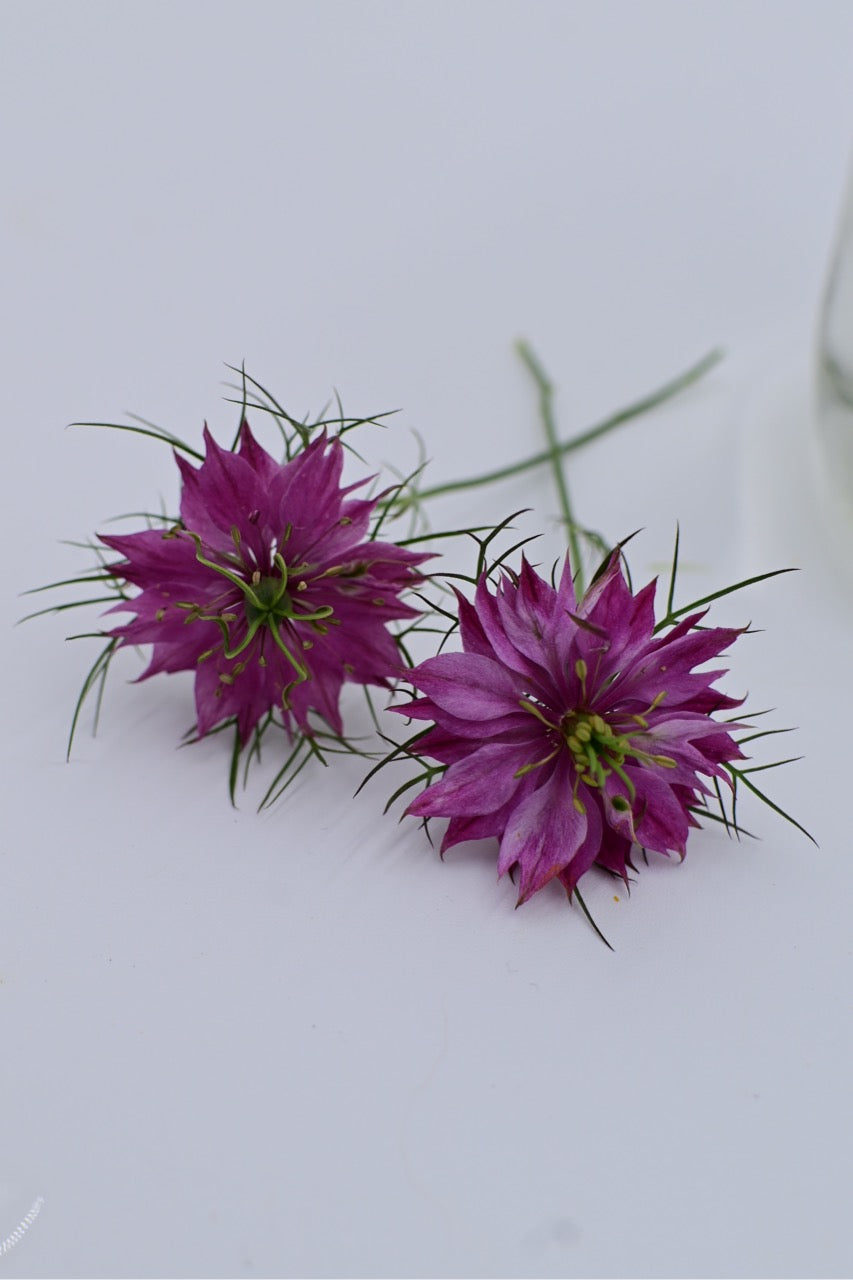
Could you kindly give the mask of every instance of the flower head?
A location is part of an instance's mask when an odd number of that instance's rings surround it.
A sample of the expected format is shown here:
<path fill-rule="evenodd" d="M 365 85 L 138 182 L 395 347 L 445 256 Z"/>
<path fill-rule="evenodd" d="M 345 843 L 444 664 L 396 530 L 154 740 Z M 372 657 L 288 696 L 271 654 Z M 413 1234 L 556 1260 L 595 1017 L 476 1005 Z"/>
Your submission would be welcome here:
<path fill-rule="evenodd" d="M 500 842 L 498 873 L 519 869 L 519 904 L 556 877 L 571 896 L 580 878 L 595 863 L 626 879 L 633 846 L 683 857 L 690 827 L 699 825 L 691 810 L 709 790 L 704 779 L 726 776 L 723 764 L 743 755 L 729 732 L 735 726 L 714 721 L 713 713 L 739 704 L 713 687 L 722 671 L 694 670 L 726 649 L 740 633 L 728 628 L 699 628 L 702 612 L 681 619 L 665 635 L 655 635 L 654 581 L 634 596 L 623 577 L 619 552 L 614 552 L 601 575 L 578 601 L 567 559 L 557 588 L 544 581 L 526 561 L 517 577 L 505 575 L 495 590 L 481 577 L 473 605 L 459 596 L 459 620 L 463 652 L 432 657 L 415 668 L 409 679 L 426 696 L 394 709 L 414 719 L 435 721 L 416 749 L 446 766 L 441 778 L 425 789 L 406 810 L 409 814 L 450 818 L 441 851 L 466 840 L 494 837 Z"/>
<path fill-rule="evenodd" d="M 182 479 L 179 523 L 167 529 L 152 529 L 124 536 L 99 536 L 125 559 L 110 567 L 115 576 L 141 589 L 139 594 L 116 605 L 113 611 L 132 611 L 137 617 L 109 633 L 125 645 L 152 644 L 152 658 L 140 680 L 162 672 L 194 670 L 198 735 L 233 717 L 244 745 L 261 718 L 278 707 L 287 728 L 310 733 L 309 712 L 318 712 L 337 734 L 343 731 L 338 701 L 343 681 L 384 685 L 401 670 L 397 647 L 386 623 L 416 614 L 399 596 L 419 579 L 416 566 L 427 557 L 368 536 L 377 499 L 351 497 L 360 484 L 342 488 L 343 448 L 339 439 L 319 436 L 291 460 L 280 464 L 259 445 L 244 422 L 236 452 L 221 448 L 205 428 L 206 457 L 198 469 L 175 453 Z"/>

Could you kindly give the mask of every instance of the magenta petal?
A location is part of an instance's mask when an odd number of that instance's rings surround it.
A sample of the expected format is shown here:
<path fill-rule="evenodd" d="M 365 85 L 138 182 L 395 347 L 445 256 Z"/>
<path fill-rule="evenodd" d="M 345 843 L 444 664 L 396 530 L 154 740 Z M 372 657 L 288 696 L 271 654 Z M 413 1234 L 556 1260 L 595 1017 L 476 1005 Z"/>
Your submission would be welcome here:
<path fill-rule="evenodd" d="M 178 459 L 183 479 L 181 514 L 184 525 L 200 537 L 204 543 L 222 553 L 233 553 L 232 529 L 236 527 L 244 538 L 252 538 L 253 528 L 249 520 L 250 513 L 264 507 L 264 485 L 246 458 L 221 448 L 205 427 L 206 458 L 197 471 L 182 459 Z"/>
<path fill-rule="evenodd" d="M 594 800 L 589 789 L 581 785 L 579 789 L 579 797 L 584 804 L 587 827 L 586 833 L 573 858 L 559 873 L 559 879 L 571 897 L 578 882 L 598 859 L 601 851 L 604 824 L 599 804 Z"/>
<path fill-rule="evenodd" d="M 239 455 L 246 460 L 259 477 L 264 485 L 270 484 L 280 471 L 280 466 L 272 456 L 259 445 L 250 429 L 248 422 L 244 419 L 241 426 L 239 448 Z"/>
<path fill-rule="evenodd" d="M 440 851 L 442 855 L 449 849 L 461 843 L 500 835 L 505 822 L 505 813 L 500 809 L 493 812 L 471 816 L 457 815 L 451 818 L 441 843 Z"/>
<path fill-rule="evenodd" d="M 636 839 L 642 846 L 660 853 L 676 852 L 683 857 L 688 833 L 688 825 L 686 811 L 674 793 L 671 784 L 658 772 L 650 768 L 628 768 L 626 772 L 636 787 L 636 799 L 633 806 L 636 816 Z"/>
<path fill-rule="evenodd" d="M 518 671 L 526 677 L 534 673 L 541 675 L 546 658 L 542 643 L 541 632 L 537 635 L 534 622 L 528 617 L 517 617 L 503 605 L 503 594 L 492 595 L 484 579 L 478 585 L 476 597 L 476 609 L 482 628 L 496 659 L 510 670 Z"/>
<path fill-rule="evenodd" d="M 567 780 L 565 769 L 555 773 L 551 781 L 527 797 L 509 815 L 501 843 L 498 867 L 500 875 L 518 863 L 520 873 L 519 903 L 523 903 L 557 874 L 569 865 L 583 843 L 587 830 L 587 818 L 566 797 Z"/>
<path fill-rule="evenodd" d="M 488 657 L 494 657 L 494 651 L 487 637 L 478 612 L 460 592 L 456 591 L 458 617 L 460 634 L 465 652 L 478 654 Z"/>
<path fill-rule="evenodd" d="M 619 876 L 628 885 L 628 870 L 633 867 L 630 857 L 632 842 L 623 838 L 605 825 L 602 830 L 601 843 L 595 862 L 599 866 L 613 874 Z"/>
<path fill-rule="evenodd" d="M 507 802 L 516 787 L 515 772 L 522 762 L 517 744 L 487 744 L 450 766 L 441 779 L 424 790 L 409 807 L 407 812 L 419 816 L 467 816 L 493 812 Z"/>
<path fill-rule="evenodd" d="M 413 674 L 416 685 L 442 709 L 461 719 L 497 719 L 517 709 L 525 691 L 523 682 L 498 662 L 478 654 L 443 654 L 422 663 Z"/>

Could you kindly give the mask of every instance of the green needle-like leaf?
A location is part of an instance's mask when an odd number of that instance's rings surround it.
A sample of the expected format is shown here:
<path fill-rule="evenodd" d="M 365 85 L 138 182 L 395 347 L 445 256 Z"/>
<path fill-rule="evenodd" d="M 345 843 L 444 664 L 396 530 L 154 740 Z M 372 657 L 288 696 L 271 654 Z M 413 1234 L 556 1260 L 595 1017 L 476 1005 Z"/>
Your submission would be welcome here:
<path fill-rule="evenodd" d="M 306 751 L 300 763 L 299 757 L 306 747 L 307 739 L 300 735 L 295 746 L 281 768 L 274 777 L 258 806 L 259 812 L 271 806 L 285 791 L 311 757 L 310 753 Z"/>
<path fill-rule="evenodd" d="M 128 432 L 138 434 L 152 438 L 168 444 L 173 448 L 184 452 L 202 462 L 204 461 L 204 455 L 178 438 L 165 430 L 137 425 L 111 423 L 103 422 L 75 422 L 70 424 L 73 427 L 90 427 Z"/>
<path fill-rule="evenodd" d="M 391 743 L 393 749 L 375 765 L 370 770 L 361 781 L 355 793 L 357 795 L 375 775 L 392 762 L 399 759 L 416 759 L 426 768 L 426 762 L 415 753 L 411 751 L 412 746 L 425 736 L 430 730 L 431 726 L 418 731 L 402 743 L 395 743 L 385 735 L 380 733 L 380 737 L 387 742 Z"/>
<path fill-rule="evenodd" d="M 26 596 L 60 588 L 65 586 L 82 585 L 99 582 L 118 582 L 118 575 L 110 572 L 97 572 L 57 581 L 24 591 L 21 595 Z"/>
<path fill-rule="evenodd" d="M 577 886 L 575 886 L 574 895 L 577 899 L 582 911 L 588 922 L 603 943 L 613 952 L 614 949 L 602 932 L 596 923 L 589 910 Z"/>
<path fill-rule="evenodd" d="M 690 812 L 696 816 L 708 819 L 724 826 L 727 831 L 730 835 L 733 831 L 737 837 L 744 836 L 753 839 L 757 838 L 753 833 L 742 827 L 734 827 L 729 819 L 724 815 L 722 816 L 706 808 L 695 806 L 690 806 Z"/>
<path fill-rule="evenodd" d="M 680 534 L 680 529 L 677 522 L 676 527 L 675 542 L 672 563 L 666 610 L 667 616 L 671 615 L 673 611 L 674 597 L 678 567 Z"/>
<path fill-rule="evenodd" d="M 117 602 L 117 594 L 103 597 L 92 598 L 76 601 L 66 602 L 29 613 L 18 620 L 16 625 L 40 616 L 58 613 L 73 609 L 99 604 L 113 604 Z"/>
<path fill-rule="evenodd" d="M 228 784 L 229 796 L 232 807 L 236 808 L 236 800 L 235 796 L 241 751 L 241 738 L 238 724 L 235 725 L 229 771 L 229 779 Z"/>
<path fill-rule="evenodd" d="M 700 610 L 715 601 L 750 586 L 784 574 L 798 571 L 791 567 L 771 571 L 757 575 L 716 591 L 669 612 L 655 627 L 655 633 L 670 625 L 686 614 Z"/>
<path fill-rule="evenodd" d="M 104 676 L 119 642 L 118 638 L 110 638 L 108 643 L 97 657 L 85 678 L 76 703 L 71 724 L 67 746 L 66 759 L 70 759 L 73 742 L 79 717 L 87 697 L 103 670 Z"/>
<path fill-rule="evenodd" d="M 736 768 L 729 763 L 726 767 L 737 783 L 741 783 L 759 799 L 780 816 L 796 828 L 814 844 L 818 844 L 809 831 L 758 788 L 742 770 Z"/>
<path fill-rule="evenodd" d="M 738 745 L 742 746 L 765 737 L 789 733 L 795 730 L 790 727 L 784 728 L 770 729 L 757 732 L 745 737 L 736 740 Z M 755 718 L 750 714 L 750 719 Z"/>
<path fill-rule="evenodd" d="M 419 774 L 405 782 L 394 791 L 384 806 L 383 813 L 387 814 L 397 799 L 419 783 L 424 782 L 428 785 L 436 773 L 443 772 L 443 766 L 429 767 Z"/>

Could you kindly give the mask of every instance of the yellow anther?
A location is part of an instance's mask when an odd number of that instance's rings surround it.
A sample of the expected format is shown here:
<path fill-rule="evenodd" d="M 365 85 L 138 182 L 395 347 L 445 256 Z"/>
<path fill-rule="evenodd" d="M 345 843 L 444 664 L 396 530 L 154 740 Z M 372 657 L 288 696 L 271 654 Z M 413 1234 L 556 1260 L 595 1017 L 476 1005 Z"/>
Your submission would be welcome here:
<path fill-rule="evenodd" d="M 261 581 L 261 572 L 257 569 L 252 573 L 251 582 L 252 586 L 258 586 Z"/>

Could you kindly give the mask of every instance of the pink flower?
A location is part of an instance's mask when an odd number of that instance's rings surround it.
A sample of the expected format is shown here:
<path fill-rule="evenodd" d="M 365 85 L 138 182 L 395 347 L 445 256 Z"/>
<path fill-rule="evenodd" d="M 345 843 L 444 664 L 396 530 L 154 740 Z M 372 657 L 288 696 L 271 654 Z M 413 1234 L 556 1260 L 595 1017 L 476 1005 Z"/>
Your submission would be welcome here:
<path fill-rule="evenodd" d="M 205 428 L 206 458 L 198 470 L 176 453 L 183 481 L 179 524 L 168 530 L 148 530 L 124 536 L 101 535 L 101 541 L 124 557 L 111 571 L 141 591 L 110 611 L 133 611 L 134 620 L 110 632 L 125 645 L 152 644 L 152 658 L 140 680 L 162 672 L 194 671 L 198 735 L 225 720 L 235 717 L 243 746 L 262 717 L 278 708 L 287 728 L 310 734 L 309 712 L 318 712 L 337 734 L 343 731 L 338 702 L 343 681 L 385 685 L 401 671 L 397 645 L 386 624 L 416 614 L 399 596 L 420 579 L 416 567 L 427 557 L 369 536 L 376 499 L 350 497 L 360 484 L 342 488 L 343 448 L 339 440 L 319 436 L 290 461 L 280 464 L 258 444 L 244 422 L 236 453 L 219 447 Z"/>
<path fill-rule="evenodd" d="M 577 601 L 567 558 L 556 590 L 524 562 L 519 576 L 504 576 L 496 591 L 481 577 L 473 605 L 459 597 L 459 619 L 463 652 L 432 657 L 415 668 L 409 678 L 426 696 L 394 710 L 415 719 L 435 722 L 415 749 L 447 766 L 441 778 L 426 788 L 406 810 L 413 815 L 450 818 L 441 852 L 463 841 L 492 837 L 499 841 L 498 874 L 519 869 L 519 905 L 556 877 L 571 896 L 579 880 L 594 863 L 626 879 L 633 846 L 684 857 L 689 828 L 700 825 L 691 811 L 710 790 L 703 779 L 728 778 L 723 763 L 743 756 L 729 731 L 736 726 L 715 721 L 712 714 L 740 704 L 713 688 L 722 671 L 694 670 L 726 649 L 740 633 L 733 629 L 699 627 L 702 611 L 677 622 L 666 634 L 655 635 L 654 581 L 634 596 L 623 577 L 619 554 L 614 551 L 603 573 Z"/>

